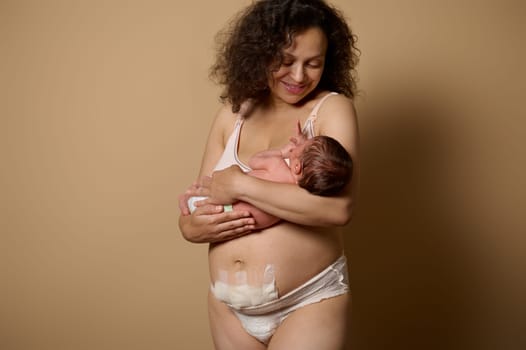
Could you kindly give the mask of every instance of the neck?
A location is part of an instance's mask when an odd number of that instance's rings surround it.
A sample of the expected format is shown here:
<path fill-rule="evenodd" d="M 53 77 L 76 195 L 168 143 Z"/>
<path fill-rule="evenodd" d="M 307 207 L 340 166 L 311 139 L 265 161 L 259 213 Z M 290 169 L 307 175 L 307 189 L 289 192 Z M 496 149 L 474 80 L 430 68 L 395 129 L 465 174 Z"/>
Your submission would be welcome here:
<path fill-rule="evenodd" d="M 279 114 L 281 111 L 286 113 L 293 110 L 303 107 L 310 99 L 310 95 L 305 97 L 297 103 L 293 104 L 288 103 L 280 99 L 270 96 L 269 95 L 268 99 L 261 105 L 266 109 L 275 113 Z"/>
<path fill-rule="evenodd" d="M 269 96 L 269 97 L 265 102 L 263 105 L 264 108 L 275 113 L 278 113 L 283 111 L 287 111 L 294 108 L 295 106 L 288 103 L 280 99 L 275 98 L 271 96 Z"/>

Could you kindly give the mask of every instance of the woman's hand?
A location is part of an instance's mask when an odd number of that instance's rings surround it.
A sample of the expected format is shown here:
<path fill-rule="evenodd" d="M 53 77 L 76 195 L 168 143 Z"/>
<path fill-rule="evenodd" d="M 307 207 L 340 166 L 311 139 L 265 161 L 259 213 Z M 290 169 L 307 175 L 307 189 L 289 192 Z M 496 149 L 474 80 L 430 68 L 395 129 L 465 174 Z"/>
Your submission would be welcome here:
<path fill-rule="evenodd" d="M 248 212 L 244 211 L 239 212 L 237 211 L 224 212 L 223 205 L 212 204 L 208 198 L 194 202 L 196 209 L 191 215 L 188 205 L 188 198 L 200 195 L 200 187 L 198 182 L 194 182 L 183 194 L 179 195 L 179 207 L 181 212 L 181 216 L 179 220 L 179 226 L 184 238 L 189 241 L 195 243 L 205 243 L 218 242 L 227 240 L 251 233 L 254 229 L 255 222 Z"/>
<path fill-rule="evenodd" d="M 202 204 L 207 200 L 196 202 L 196 210 L 190 215 L 181 215 L 179 221 L 179 226 L 184 238 L 189 241 L 195 243 L 211 243 L 225 241 L 251 233 L 254 228 L 255 221 L 247 211 L 235 211 L 223 212 L 223 205 Z"/>
<path fill-rule="evenodd" d="M 214 171 L 211 177 L 204 177 L 199 180 L 198 188 L 196 192 L 199 196 L 204 196 L 209 197 L 205 202 L 209 204 L 231 204 L 238 201 L 239 191 L 238 187 L 240 180 L 243 176 L 246 176 L 238 166 L 234 165 L 219 171 Z"/>

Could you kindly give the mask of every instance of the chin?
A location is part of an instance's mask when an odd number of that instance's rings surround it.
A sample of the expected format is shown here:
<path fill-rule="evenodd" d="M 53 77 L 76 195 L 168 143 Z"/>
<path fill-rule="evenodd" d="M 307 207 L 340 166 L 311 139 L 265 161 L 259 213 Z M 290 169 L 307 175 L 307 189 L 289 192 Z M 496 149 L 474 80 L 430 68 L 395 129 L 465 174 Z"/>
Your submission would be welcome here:
<path fill-rule="evenodd" d="M 285 102 L 292 105 L 299 103 L 305 97 L 303 96 L 280 96 L 280 99 Z"/>
<path fill-rule="evenodd" d="M 290 104 L 296 104 L 300 102 L 312 92 L 312 90 L 306 90 L 302 92 L 299 94 L 294 94 L 289 92 L 285 90 L 277 96 L 280 98 L 280 99 Z"/>

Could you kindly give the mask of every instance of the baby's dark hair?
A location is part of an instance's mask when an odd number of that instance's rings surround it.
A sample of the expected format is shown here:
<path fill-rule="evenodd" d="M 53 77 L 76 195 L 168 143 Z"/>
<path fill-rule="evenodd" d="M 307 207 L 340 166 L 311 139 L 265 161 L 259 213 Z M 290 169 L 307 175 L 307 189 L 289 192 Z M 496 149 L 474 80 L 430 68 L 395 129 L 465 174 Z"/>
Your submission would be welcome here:
<path fill-rule="evenodd" d="M 300 187 L 304 188 L 313 194 L 324 196 L 331 196 L 339 194 L 345 187 L 351 179 L 353 168 L 352 158 L 343 146 L 339 142 L 332 138 L 327 136 L 315 136 L 305 148 L 300 158 L 302 165 L 303 173 L 298 183 Z"/>
<path fill-rule="evenodd" d="M 233 113 L 238 113 L 241 103 L 251 98 L 257 103 L 263 101 L 269 94 L 268 79 L 271 71 L 282 65 L 282 50 L 291 45 L 294 35 L 310 28 L 319 27 L 325 33 L 328 43 L 324 70 L 318 87 L 325 90 L 341 93 L 350 98 L 354 96 L 356 85 L 355 71 L 359 52 L 355 45 L 356 37 L 351 31 L 342 13 L 322 0 L 258 0 L 237 15 L 227 28 L 217 34 L 216 40 L 218 45 L 216 60 L 210 71 L 210 76 L 225 88 L 220 96 L 222 101 L 231 103 Z"/>

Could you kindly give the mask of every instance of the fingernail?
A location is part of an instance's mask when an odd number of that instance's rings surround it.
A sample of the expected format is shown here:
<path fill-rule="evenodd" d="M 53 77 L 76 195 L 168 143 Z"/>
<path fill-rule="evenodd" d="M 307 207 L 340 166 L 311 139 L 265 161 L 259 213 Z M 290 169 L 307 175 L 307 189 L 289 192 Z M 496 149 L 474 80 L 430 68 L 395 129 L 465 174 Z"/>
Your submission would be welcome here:
<path fill-rule="evenodd" d="M 216 206 L 216 210 L 218 211 L 222 211 L 223 210 L 223 206 Z"/>

